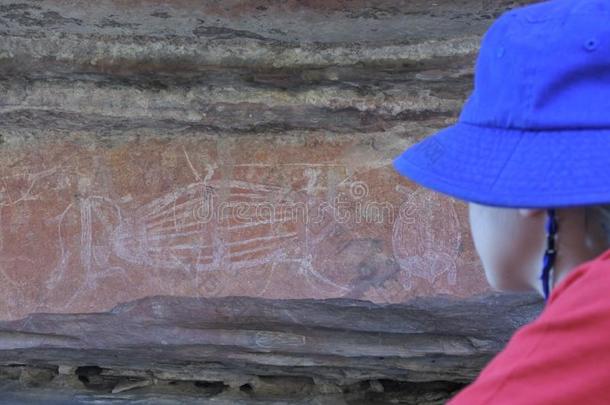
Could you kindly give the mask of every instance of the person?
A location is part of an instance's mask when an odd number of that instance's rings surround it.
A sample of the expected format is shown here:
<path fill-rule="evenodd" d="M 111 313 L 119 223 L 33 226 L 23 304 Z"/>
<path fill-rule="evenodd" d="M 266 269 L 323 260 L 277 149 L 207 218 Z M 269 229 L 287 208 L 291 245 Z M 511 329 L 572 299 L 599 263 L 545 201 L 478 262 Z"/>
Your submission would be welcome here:
<path fill-rule="evenodd" d="M 475 66 L 474 85 L 456 123 L 418 142 L 393 159 L 393 165 L 398 172 L 422 186 L 467 202 L 471 234 L 487 278 L 493 288 L 508 291 L 538 291 L 545 299 L 544 309 L 534 321 L 519 328 L 501 351 L 490 361 L 473 382 L 455 395 L 449 404 L 541 404 L 610 403 L 610 28 L 610 3 L 600 0 L 553 0 L 519 7 L 504 12 L 492 24 L 483 37 Z"/>

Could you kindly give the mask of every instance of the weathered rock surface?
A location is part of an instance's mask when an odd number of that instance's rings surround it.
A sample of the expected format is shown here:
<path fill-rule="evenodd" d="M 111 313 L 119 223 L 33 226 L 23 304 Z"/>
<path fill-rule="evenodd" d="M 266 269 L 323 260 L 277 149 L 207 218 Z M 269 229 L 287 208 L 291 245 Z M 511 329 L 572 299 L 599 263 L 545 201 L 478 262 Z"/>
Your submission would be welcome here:
<path fill-rule="evenodd" d="M 266 0 L 243 2 L 235 0 L 221 2 L 184 0 L 168 2 L 149 0 L 134 2 L 115 0 L 104 0 L 95 2 L 55 0 L 33 1 L 3 1 L 0 11 L 3 27 L 3 46 L 0 54 L 5 66 L 21 71 L 26 67 L 38 70 L 56 66 L 71 70 L 127 71 L 136 68 L 146 71 L 165 69 L 174 74 L 178 70 L 198 70 L 207 66 L 284 67 L 291 68 L 365 64 L 377 65 L 409 63 L 446 56 L 451 58 L 476 51 L 479 37 L 495 17 L 508 8 L 528 3 L 528 1 L 494 0 L 465 0 L 457 2 L 441 1 L 436 2 L 399 0 L 365 1 L 287 1 L 279 3 Z"/>
<path fill-rule="evenodd" d="M 533 317 L 540 305 L 533 297 L 478 296 L 489 291 L 471 240 L 465 203 L 418 187 L 392 170 L 391 159 L 411 144 L 455 121 L 472 87 L 473 67 L 482 33 L 505 10 L 532 1 L 295 1 L 132 1 L 0 0 L 0 320 L 0 402 L 93 403 L 196 403 L 297 403 L 440 403 L 475 376 L 492 354 L 499 350 L 515 328 Z"/>
<path fill-rule="evenodd" d="M 15 319 L 32 312 L 102 312 L 121 302 L 150 295 L 205 296 L 245 295 L 272 298 L 314 298 L 349 297 L 381 302 L 401 302 L 411 297 L 441 293 L 465 297 L 488 289 L 470 240 L 465 204 L 410 185 L 388 166 L 389 157 L 398 152 L 398 141 L 405 136 L 397 130 L 371 134 L 327 135 L 321 132 L 243 135 L 239 136 L 184 132 L 179 136 L 153 136 L 148 129 L 145 134 L 111 137 L 108 145 L 93 134 L 82 131 L 63 135 L 61 139 L 42 139 L 16 147 L 5 145 L 0 151 L 3 193 L 1 231 L 0 309 L 3 317 Z"/>
<path fill-rule="evenodd" d="M 43 1 L 0 1 L 0 275 L 0 319 L 15 319 L 33 312 L 103 312 L 120 302 L 158 294 L 205 296 L 245 295 L 272 298 L 312 298 L 351 297 L 384 303 L 440 293 L 465 297 L 488 290 L 469 236 L 465 203 L 421 189 L 395 173 L 390 160 L 415 141 L 454 121 L 472 85 L 472 68 L 481 34 L 504 9 L 524 3 L 500 1 L 426 2 L 421 1 L 341 2 L 215 2 L 98 1 L 91 2 Z"/>
<path fill-rule="evenodd" d="M 180 393 L 219 403 L 232 400 L 255 401 L 279 401 L 270 403 L 292 403 L 317 399 L 323 403 L 389 403 L 392 398 L 401 403 L 440 403 L 474 377 L 493 354 L 500 350 L 513 330 L 537 316 L 541 299 L 527 295 L 494 295 L 461 300 L 449 297 L 416 299 L 402 304 L 377 305 L 366 301 L 343 299 L 315 300 L 269 300 L 245 297 L 201 298 L 151 297 L 121 305 L 107 313 L 85 314 L 35 314 L 21 320 L 0 323 L 0 374 L 4 374 L 6 395 L 19 395 L 19 386 L 39 389 L 23 395 L 41 395 L 55 387 L 54 396 L 65 392 L 79 393 L 81 400 L 125 400 L 156 395 L 171 401 L 174 394 Z"/>

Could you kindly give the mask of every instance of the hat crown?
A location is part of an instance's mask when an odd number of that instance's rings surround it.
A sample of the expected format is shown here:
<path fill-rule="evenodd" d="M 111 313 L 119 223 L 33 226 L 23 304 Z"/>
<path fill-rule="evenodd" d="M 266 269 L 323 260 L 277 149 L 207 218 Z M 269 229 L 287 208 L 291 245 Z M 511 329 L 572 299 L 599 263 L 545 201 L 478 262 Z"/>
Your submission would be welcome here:
<path fill-rule="evenodd" d="M 482 126 L 538 130 L 549 130 L 587 128 L 610 128 L 610 7 L 602 0 L 553 0 L 514 9 L 503 13 L 492 25 L 483 37 L 475 66 L 474 88 L 461 113 L 458 121 Z"/>

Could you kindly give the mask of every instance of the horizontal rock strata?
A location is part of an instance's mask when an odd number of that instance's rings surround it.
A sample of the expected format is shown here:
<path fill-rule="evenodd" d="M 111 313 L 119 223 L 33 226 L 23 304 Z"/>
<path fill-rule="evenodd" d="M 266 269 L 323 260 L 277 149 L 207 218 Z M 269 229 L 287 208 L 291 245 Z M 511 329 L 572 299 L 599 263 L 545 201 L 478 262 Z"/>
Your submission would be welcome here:
<path fill-rule="evenodd" d="M 36 388 L 40 392 L 77 393 L 84 398 L 126 400 L 154 395 L 171 399 L 177 386 L 186 394 L 217 401 L 270 401 L 264 403 L 289 403 L 317 398 L 325 403 L 356 403 L 365 399 L 382 401 L 399 400 L 403 403 L 440 403 L 474 377 L 491 356 L 503 347 L 508 336 L 517 328 L 535 317 L 540 309 L 540 299 L 529 295 L 500 295 L 495 294 L 463 300 L 448 298 L 422 298 L 401 304 L 379 305 L 364 301 L 344 299 L 314 300 L 270 300 L 242 297 L 200 298 L 152 297 L 120 305 L 108 313 L 85 314 L 35 314 L 21 320 L 0 323 L 0 376 L 4 375 L 6 391 L 19 396 L 19 387 Z"/>
<path fill-rule="evenodd" d="M 0 399 L 10 402 L 81 403 L 190 403 L 207 401 L 211 403 L 441 403 L 471 380 L 516 328 L 534 317 L 541 305 L 534 297 L 490 295 L 481 264 L 469 234 L 466 203 L 422 188 L 395 173 L 390 161 L 413 143 L 455 122 L 472 88 L 474 66 L 482 34 L 503 11 L 532 1 L 489 0 L 439 1 L 248 1 L 0 0 L 0 320 Z"/>

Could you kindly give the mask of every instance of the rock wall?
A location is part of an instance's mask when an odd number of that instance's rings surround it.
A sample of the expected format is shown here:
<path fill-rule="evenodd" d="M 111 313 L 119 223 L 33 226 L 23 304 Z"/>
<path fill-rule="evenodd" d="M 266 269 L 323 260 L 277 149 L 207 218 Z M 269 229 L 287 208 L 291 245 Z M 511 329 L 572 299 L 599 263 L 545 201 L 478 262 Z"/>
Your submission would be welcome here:
<path fill-rule="evenodd" d="M 473 67 L 482 34 L 503 11 L 532 1 L 293 1 L 134 1 L 0 0 L 0 319 L 21 321 L 3 323 L 0 344 L 4 374 L 28 382 L 32 373 L 52 381 L 65 371 L 83 384 L 83 367 L 99 367 L 93 373 L 124 367 L 157 377 L 166 368 L 150 366 L 150 357 L 125 364 L 110 359 L 117 350 L 139 357 L 131 345 L 124 348 L 113 340 L 92 341 L 59 329 L 90 322 L 97 326 L 116 305 L 153 296 L 190 308 L 180 297 L 194 297 L 233 308 L 234 301 L 213 301 L 230 296 L 250 297 L 255 308 L 268 302 L 290 307 L 288 299 L 302 299 L 310 305 L 324 305 L 325 299 L 340 298 L 365 312 L 377 304 L 382 321 L 392 320 L 391 304 L 403 304 L 419 297 L 430 297 L 431 314 L 446 308 L 433 305 L 452 298 L 456 306 L 473 299 L 489 311 L 519 310 L 531 305 L 531 297 L 502 300 L 475 298 L 490 292 L 470 237 L 465 203 L 421 188 L 394 172 L 390 160 L 416 141 L 455 121 L 473 85 Z M 469 380 L 516 327 L 532 317 L 533 309 L 486 339 L 494 344 L 444 343 L 431 349 L 437 365 L 431 377 L 416 376 L 403 360 L 380 363 L 360 376 L 364 382 L 381 378 L 402 383 L 446 381 L 453 391 Z M 184 332 L 162 340 L 153 325 L 126 317 L 133 339 L 152 333 L 154 349 L 170 344 L 190 355 L 200 336 Z M 418 353 L 436 340 L 408 339 L 403 344 Z M 170 369 L 186 359 L 158 349 Z M 85 353 L 67 366 L 60 361 L 63 353 Z M 214 345 L 235 338 L 215 331 Z M 273 357 L 277 361 L 293 364 L 313 360 Z M 477 325 L 483 331 L 495 322 L 491 316 Z M 378 374 L 382 367 L 396 367 L 396 375 Z M 441 324 L 433 334 L 461 333 L 457 327 L 448 333 Z M 408 325 L 425 312 L 400 319 Z M 454 372 L 464 362 L 469 363 L 462 374 Z M 413 386 L 399 385 L 399 390 L 418 391 Z M 283 340 L 268 351 L 283 350 Z M 31 326 L 36 318 L 49 327 Z M 29 314 L 43 312 L 49 315 L 24 318 Z M 240 372 L 256 376 L 260 369 Z M 39 351 L 51 342 L 55 349 Z M 26 357 L 19 348 L 30 348 Z M 63 317 L 59 313 L 82 313 Z"/>
<path fill-rule="evenodd" d="M 494 353 L 500 350 L 515 327 L 531 320 L 539 310 L 539 299 L 531 296 L 491 295 L 463 300 L 444 298 L 421 298 L 402 304 L 382 305 L 347 299 L 307 300 L 271 300 L 247 297 L 203 298 L 151 297 L 118 306 L 108 313 L 86 314 L 37 314 L 18 321 L 0 322 L 0 398 L 12 398 L 19 401 L 41 398 L 66 403 L 69 397 L 87 403 L 139 403 L 304 404 L 440 404 L 471 380 Z"/>
<path fill-rule="evenodd" d="M 472 68 L 481 33 L 503 10 L 518 3 L 497 1 L 429 2 L 265 2 L 124 1 L 74 2 L 49 0 L 24 2 L 3 1 L 0 6 L 0 113 L 1 117 L 0 186 L 0 318 L 15 319 L 33 312 L 87 312 L 108 310 L 120 302 L 157 294 L 210 297 L 236 295 L 271 298 L 312 298 L 349 297 L 387 304 L 440 292 L 464 298 L 488 290 L 470 239 L 464 203 L 420 188 L 393 172 L 391 159 L 414 142 L 455 120 L 472 84 Z"/>

